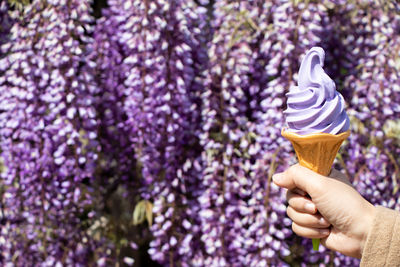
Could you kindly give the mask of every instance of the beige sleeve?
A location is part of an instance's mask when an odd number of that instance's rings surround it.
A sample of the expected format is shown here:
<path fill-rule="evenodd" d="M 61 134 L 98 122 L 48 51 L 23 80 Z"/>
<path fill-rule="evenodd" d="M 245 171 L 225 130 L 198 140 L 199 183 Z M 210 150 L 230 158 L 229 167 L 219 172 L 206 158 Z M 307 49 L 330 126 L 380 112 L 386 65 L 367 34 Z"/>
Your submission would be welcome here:
<path fill-rule="evenodd" d="M 360 267 L 395 266 L 400 266 L 400 213 L 390 209 L 379 206 L 376 209 L 376 213 L 371 231 L 368 235 L 366 243 L 363 251 Z"/>

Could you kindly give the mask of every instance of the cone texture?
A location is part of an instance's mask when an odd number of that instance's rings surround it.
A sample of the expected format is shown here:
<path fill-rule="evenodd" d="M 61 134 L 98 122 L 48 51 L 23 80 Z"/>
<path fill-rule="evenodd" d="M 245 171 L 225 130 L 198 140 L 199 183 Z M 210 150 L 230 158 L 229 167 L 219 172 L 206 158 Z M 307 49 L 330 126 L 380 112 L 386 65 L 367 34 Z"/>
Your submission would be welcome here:
<path fill-rule="evenodd" d="M 283 137 L 289 140 L 292 144 L 295 150 L 299 163 L 299 164 L 325 176 L 329 174 L 334 160 L 339 149 L 343 141 L 350 135 L 350 130 L 336 135 L 325 133 L 321 133 L 305 135 L 301 135 L 287 131 L 284 128 L 281 133 Z"/>

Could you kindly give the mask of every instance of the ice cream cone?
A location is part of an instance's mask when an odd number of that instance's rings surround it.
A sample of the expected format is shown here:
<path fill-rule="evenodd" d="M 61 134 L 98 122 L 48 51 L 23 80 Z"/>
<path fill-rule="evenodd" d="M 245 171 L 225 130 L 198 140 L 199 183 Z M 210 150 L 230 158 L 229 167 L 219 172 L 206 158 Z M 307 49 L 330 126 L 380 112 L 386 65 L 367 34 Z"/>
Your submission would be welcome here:
<path fill-rule="evenodd" d="M 339 149 L 343 141 L 350 135 L 350 131 L 348 131 L 335 135 L 327 133 L 320 133 L 304 135 L 301 135 L 287 131 L 282 128 L 281 134 L 292 143 L 296 153 L 299 163 L 299 164 L 325 176 L 329 174 L 334 160 Z M 319 239 L 312 239 L 313 248 L 316 252 L 319 248 Z"/>
<path fill-rule="evenodd" d="M 300 165 L 304 166 L 320 174 L 325 175 L 329 174 L 334 160 L 339 149 L 343 141 L 350 135 L 350 130 L 336 135 L 325 133 L 320 133 L 304 135 L 300 135 L 283 129 L 281 133 L 283 137 L 289 140 L 292 144 L 294 148 Z"/>

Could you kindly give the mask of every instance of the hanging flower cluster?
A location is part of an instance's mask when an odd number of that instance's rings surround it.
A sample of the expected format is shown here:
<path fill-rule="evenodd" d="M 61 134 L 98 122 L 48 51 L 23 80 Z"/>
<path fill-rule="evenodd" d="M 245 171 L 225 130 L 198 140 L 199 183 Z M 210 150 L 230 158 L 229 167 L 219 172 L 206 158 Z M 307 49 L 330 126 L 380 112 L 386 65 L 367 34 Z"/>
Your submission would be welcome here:
<path fill-rule="evenodd" d="M 202 125 L 201 143 L 204 149 L 203 156 L 205 167 L 202 175 L 204 191 L 199 198 L 201 209 L 200 213 L 202 233 L 201 240 L 205 243 L 206 257 L 198 261 L 200 266 L 263 266 L 278 264 L 280 256 L 289 255 L 288 245 L 282 241 L 290 235 L 288 229 L 282 228 L 282 222 L 290 223 L 285 217 L 285 208 L 281 192 L 272 186 L 270 179 L 273 171 L 267 167 L 278 153 L 277 147 L 268 147 L 264 138 L 268 132 L 260 134 L 260 127 L 282 120 L 271 121 L 268 117 L 256 117 L 256 112 L 260 110 L 260 105 L 270 100 L 267 96 L 259 97 L 265 88 L 267 79 L 273 79 L 263 68 L 268 61 L 267 52 L 260 49 L 268 26 L 268 20 L 265 15 L 268 3 L 263 1 L 241 2 L 218 1 L 214 7 L 213 38 L 208 49 L 210 61 L 206 81 L 206 89 L 202 95 L 204 105 L 202 111 Z M 286 150 L 290 147 L 286 143 Z"/>
<path fill-rule="evenodd" d="M 9 42 L 1 47 L 5 56 L 0 63 L 2 74 L 0 78 L 0 128 L 1 154 L 4 165 L 2 176 L 2 183 L 4 190 L 2 205 L 6 209 L 1 236 L 4 243 L 1 253 L 5 262 L 13 262 L 20 265 L 44 263 L 48 265 L 86 263 L 93 253 L 95 245 L 86 234 L 80 218 L 87 216 L 86 206 L 90 205 L 90 188 L 86 186 L 93 177 L 98 147 L 96 132 L 97 123 L 91 95 L 96 91 L 91 73 L 80 71 L 86 42 L 91 41 L 84 37 L 84 33 L 91 30 L 92 19 L 88 1 L 52 1 L 35 1 L 24 10 L 22 21 L 13 25 Z"/>
<path fill-rule="evenodd" d="M 106 100 L 101 101 L 106 119 L 116 130 L 108 136 L 113 137 L 117 146 L 121 145 L 121 137 L 133 153 L 123 153 L 124 158 L 134 158 L 137 163 L 135 168 L 143 186 L 139 193 L 143 198 L 154 202 L 153 211 L 156 215 L 151 230 L 154 236 L 149 252 L 153 259 L 165 263 L 184 258 L 188 263 L 193 256 L 193 250 L 189 249 L 197 240 L 192 236 L 196 234 L 196 217 L 198 207 L 191 202 L 196 201 L 196 193 L 201 165 L 199 159 L 198 141 L 196 135 L 200 123 L 199 96 L 202 87 L 201 74 L 205 67 L 206 59 L 205 51 L 204 18 L 206 10 L 191 1 L 109 1 L 109 7 L 105 12 L 107 19 L 101 20 L 99 24 L 101 28 L 96 33 L 103 56 L 99 65 L 102 72 L 100 83 Z M 120 152 L 113 144 L 110 149 Z M 184 224 L 178 224 L 182 219 Z"/>

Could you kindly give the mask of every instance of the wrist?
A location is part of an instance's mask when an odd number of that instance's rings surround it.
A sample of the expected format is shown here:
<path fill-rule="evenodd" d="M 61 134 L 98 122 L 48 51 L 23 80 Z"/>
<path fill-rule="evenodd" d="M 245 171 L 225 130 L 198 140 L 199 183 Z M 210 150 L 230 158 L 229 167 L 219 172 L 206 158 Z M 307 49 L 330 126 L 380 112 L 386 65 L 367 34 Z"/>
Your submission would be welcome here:
<path fill-rule="evenodd" d="M 360 242 L 359 254 L 359 258 L 361 258 L 366 244 L 367 243 L 367 239 L 373 226 L 374 219 L 376 214 L 376 207 L 371 204 L 372 203 L 367 202 L 367 206 L 365 210 L 365 216 L 363 216 L 363 221 L 362 234 Z"/>

